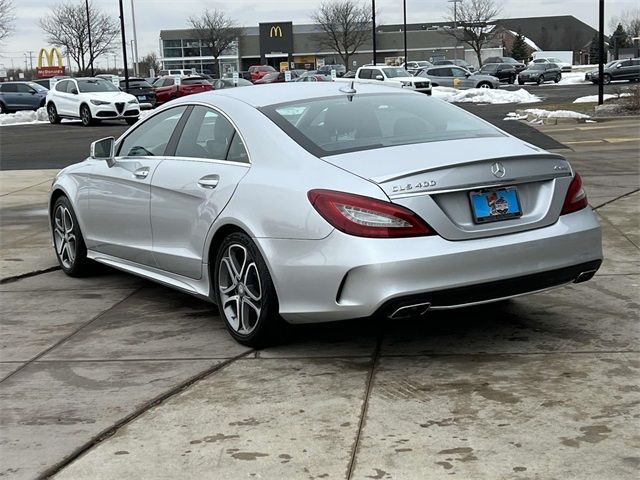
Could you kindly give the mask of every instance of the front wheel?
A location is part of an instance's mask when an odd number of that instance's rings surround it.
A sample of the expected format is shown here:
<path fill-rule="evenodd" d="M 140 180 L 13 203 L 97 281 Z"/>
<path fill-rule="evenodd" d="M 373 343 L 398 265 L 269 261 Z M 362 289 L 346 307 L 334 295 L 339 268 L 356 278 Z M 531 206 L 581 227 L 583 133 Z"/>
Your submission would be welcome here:
<path fill-rule="evenodd" d="M 233 233 L 226 237 L 219 250 L 214 266 L 212 286 L 220 314 L 229 332 L 239 343 L 255 348 L 261 348 L 274 343 L 284 332 L 286 324 L 279 314 L 277 294 L 265 262 L 254 242 L 245 233 Z"/>
<path fill-rule="evenodd" d="M 87 251 L 79 225 L 73 209 L 70 202 L 67 197 L 61 196 L 55 202 L 52 212 L 51 222 L 54 246 L 57 259 L 62 270 L 68 275 L 74 277 L 82 276 L 88 272 L 90 267 L 90 261 L 87 257 Z"/>
<path fill-rule="evenodd" d="M 478 85 L 478 87 L 482 89 L 492 89 L 493 87 L 490 83 L 484 82 Z"/>
<path fill-rule="evenodd" d="M 608 85 L 609 84 L 610 84 L 612 79 L 610 74 L 605 74 L 603 77 L 603 83 Z"/>
<path fill-rule="evenodd" d="M 47 113 L 49 121 L 52 124 L 59 124 L 61 120 L 61 119 L 57 113 L 57 110 L 54 103 L 50 103 L 47 108 Z"/>
<path fill-rule="evenodd" d="M 80 109 L 80 115 L 82 123 L 83 126 L 87 127 L 91 126 L 94 122 L 89 107 L 86 105 L 82 105 Z"/>
<path fill-rule="evenodd" d="M 544 76 L 545 75 L 540 75 L 540 76 L 537 81 L 538 86 L 539 85 L 541 84 L 545 81 Z"/>
<path fill-rule="evenodd" d="M 561 81 L 561 76 L 559 73 L 554 80 L 554 83 L 559 83 L 560 79 Z"/>
<path fill-rule="evenodd" d="M 516 77 L 514 76 L 510 76 L 512 77 L 509 77 L 508 83 L 510 84 L 514 84 L 516 79 Z"/>

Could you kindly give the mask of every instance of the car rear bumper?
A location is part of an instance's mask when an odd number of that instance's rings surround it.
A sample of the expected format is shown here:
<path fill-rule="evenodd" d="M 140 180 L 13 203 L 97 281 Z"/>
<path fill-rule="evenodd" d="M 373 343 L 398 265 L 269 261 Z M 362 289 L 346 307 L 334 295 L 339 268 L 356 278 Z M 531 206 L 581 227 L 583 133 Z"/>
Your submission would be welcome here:
<path fill-rule="evenodd" d="M 322 241 L 255 239 L 268 262 L 279 299 L 281 315 L 291 323 L 321 322 L 369 316 L 377 312 L 386 312 L 391 306 L 413 299 L 420 299 L 436 308 L 453 308 L 528 293 L 574 281 L 584 271 L 597 269 L 602 259 L 600 227 L 591 209 L 586 209 L 562 217 L 552 226 L 524 232 L 487 238 L 461 241 L 449 241 L 437 236 L 396 239 L 377 239 L 361 238 L 334 231 Z"/>

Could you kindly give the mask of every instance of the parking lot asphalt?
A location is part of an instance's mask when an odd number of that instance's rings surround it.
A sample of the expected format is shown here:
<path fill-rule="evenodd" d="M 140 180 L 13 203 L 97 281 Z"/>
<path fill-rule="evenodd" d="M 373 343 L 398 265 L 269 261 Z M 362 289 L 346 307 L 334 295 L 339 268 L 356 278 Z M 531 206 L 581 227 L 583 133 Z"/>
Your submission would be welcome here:
<path fill-rule="evenodd" d="M 3 172 L 0 194 L 2 335 L 0 347 L 1 476 L 19 479 L 53 475 L 67 479 L 155 478 L 380 479 L 439 479 L 451 475 L 472 479 L 635 479 L 640 463 L 638 436 L 640 363 L 638 357 L 640 298 L 640 172 L 636 121 L 623 120 L 599 124 L 538 127 L 545 134 L 566 146 L 562 151 L 583 176 L 589 197 L 603 227 L 605 263 L 592 281 L 497 304 L 429 315 L 421 320 L 395 322 L 372 319 L 296 328 L 288 344 L 255 352 L 232 342 L 213 306 L 155 284 L 105 268 L 86 279 L 70 279 L 58 271 L 15 277 L 55 266 L 46 222 L 46 190 L 55 170 Z"/>

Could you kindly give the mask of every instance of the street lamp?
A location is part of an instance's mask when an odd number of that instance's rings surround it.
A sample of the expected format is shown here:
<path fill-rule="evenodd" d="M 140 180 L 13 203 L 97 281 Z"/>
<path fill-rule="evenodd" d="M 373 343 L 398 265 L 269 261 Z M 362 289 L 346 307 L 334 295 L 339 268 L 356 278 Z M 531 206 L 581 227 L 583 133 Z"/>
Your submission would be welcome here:
<path fill-rule="evenodd" d="M 375 66 L 376 62 L 376 16 L 375 18 L 376 13 L 375 0 L 372 0 L 372 31 L 373 53 L 373 63 Z"/>
<path fill-rule="evenodd" d="M 405 67 L 406 69 L 408 59 L 407 50 L 407 23 L 406 4 L 406 0 L 403 0 L 403 21 L 404 43 L 404 61 Z"/>
<path fill-rule="evenodd" d="M 89 0 L 85 0 L 86 13 L 87 17 L 88 40 L 89 51 L 90 57 L 90 62 L 91 76 L 94 77 L 94 69 L 93 56 L 92 43 L 91 34 L 90 21 Z"/>
<path fill-rule="evenodd" d="M 457 59 L 458 38 L 457 35 L 457 4 L 462 2 L 464 0 L 447 0 L 449 4 L 450 3 L 454 3 L 454 35 L 456 42 L 454 50 L 454 59 L 458 60 Z"/>

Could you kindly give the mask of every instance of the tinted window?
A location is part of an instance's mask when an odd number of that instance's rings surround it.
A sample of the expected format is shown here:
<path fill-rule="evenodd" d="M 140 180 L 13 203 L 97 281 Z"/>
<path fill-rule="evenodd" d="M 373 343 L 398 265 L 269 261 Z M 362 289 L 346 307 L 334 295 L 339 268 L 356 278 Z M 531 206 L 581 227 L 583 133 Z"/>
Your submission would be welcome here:
<path fill-rule="evenodd" d="M 384 68 L 383 70 L 386 75 L 386 77 L 391 78 L 403 77 L 407 77 L 411 76 L 404 68 L 398 67 L 396 68 Z"/>
<path fill-rule="evenodd" d="M 372 77 L 372 70 L 370 69 L 361 69 L 358 75 L 359 78 L 366 79 L 371 79 Z"/>
<path fill-rule="evenodd" d="M 245 163 L 249 163 L 249 158 L 241 138 L 237 133 L 235 133 L 232 140 L 227 156 L 227 160 Z"/>
<path fill-rule="evenodd" d="M 174 79 L 172 78 L 166 78 L 165 80 L 164 78 L 164 83 L 161 85 L 165 87 L 174 85 Z"/>
<path fill-rule="evenodd" d="M 17 84 L 17 91 L 20 93 L 30 93 L 34 91 L 34 89 L 30 87 L 26 84 Z"/>
<path fill-rule="evenodd" d="M 35 90 L 39 92 L 46 92 L 48 89 L 43 86 L 39 84 L 34 82 L 30 82 L 30 83 L 26 84 Z"/>
<path fill-rule="evenodd" d="M 633 66 L 637 66 L 640 65 L 640 60 L 632 60 L 632 62 L 631 62 Z"/>
<path fill-rule="evenodd" d="M 187 107 L 181 105 L 158 114 L 145 121 L 128 135 L 122 142 L 118 151 L 118 156 L 154 156 L 163 155 L 172 134 L 180 118 Z"/>
<path fill-rule="evenodd" d="M 354 96 L 351 101 L 345 96 L 327 98 L 270 106 L 259 109 L 264 113 L 298 143 L 315 155 L 322 156 L 399 145 L 465 138 L 498 137 L 502 135 L 498 130 L 463 110 L 444 102 L 433 101 L 427 97 L 410 94 L 372 94 Z"/>
<path fill-rule="evenodd" d="M 190 78 L 182 79 L 182 84 L 189 85 L 201 85 L 210 83 L 204 78 L 199 77 L 201 78 Z"/>
<path fill-rule="evenodd" d="M 117 87 L 111 82 L 105 80 L 100 78 L 90 79 L 79 79 L 77 80 L 79 92 L 87 93 L 88 92 L 106 92 L 119 91 L 118 87 Z"/>
<path fill-rule="evenodd" d="M 431 75 L 443 77 L 448 77 L 452 76 L 452 73 L 451 68 L 445 68 L 440 68 L 432 70 L 429 71 L 430 76 Z"/>
<path fill-rule="evenodd" d="M 467 73 L 468 72 L 461 68 L 457 68 L 453 67 L 455 68 L 451 68 L 452 75 L 455 77 L 465 77 Z"/>
<path fill-rule="evenodd" d="M 181 157 L 203 158 L 225 160 L 234 132 L 234 128 L 224 116 L 217 112 L 208 108 L 200 106 L 196 106 L 191 113 L 179 140 L 175 155 Z"/>
<path fill-rule="evenodd" d="M 12 93 L 17 92 L 17 85 L 15 84 L 4 84 L 6 85 L 2 85 L 2 92 L 7 93 Z"/>
<path fill-rule="evenodd" d="M 145 80 L 129 80 L 129 88 L 135 87 L 136 88 L 148 88 L 152 86 Z M 120 85 L 121 89 L 126 87 L 126 82 L 124 81 L 120 81 Z"/>
<path fill-rule="evenodd" d="M 55 90 L 61 92 L 66 92 L 67 90 L 67 86 L 72 82 L 68 81 L 61 81 L 55 84 Z"/>
<path fill-rule="evenodd" d="M 481 73 L 493 73 L 497 71 L 498 69 L 498 67 L 494 64 L 490 64 L 492 65 L 484 65 L 480 70 Z M 499 68 L 502 69 L 502 67 Z"/>

